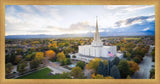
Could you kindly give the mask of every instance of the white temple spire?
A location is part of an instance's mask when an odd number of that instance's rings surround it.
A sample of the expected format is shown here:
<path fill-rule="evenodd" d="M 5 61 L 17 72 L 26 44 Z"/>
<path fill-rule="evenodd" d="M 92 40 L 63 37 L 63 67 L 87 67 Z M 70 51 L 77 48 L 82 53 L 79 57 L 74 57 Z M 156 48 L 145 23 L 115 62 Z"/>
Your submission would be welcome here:
<path fill-rule="evenodd" d="M 100 39 L 100 35 L 98 29 L 98 17 L 96 15 L 96 30 L 94 34 L 94 39 L 92 43 L 93 46 L 102 46 L 103 44 Z"/>
<path fill-rule="evenodd" d="M 96 33 L 98 33 L 98 17 L 96 15 Z"/>

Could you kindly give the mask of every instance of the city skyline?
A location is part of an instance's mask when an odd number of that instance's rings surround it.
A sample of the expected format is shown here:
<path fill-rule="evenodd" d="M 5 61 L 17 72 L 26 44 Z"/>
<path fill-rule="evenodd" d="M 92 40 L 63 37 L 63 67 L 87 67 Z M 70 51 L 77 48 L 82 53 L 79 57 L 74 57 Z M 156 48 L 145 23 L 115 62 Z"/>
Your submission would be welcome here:
<path fill-rule="evenodd" d="M 100 32 L 104 32 L 115 33 L 115 32 L 120 33 L 150 33 L 154 33 L 155 31 L 155 9 L 154 5 L 6 5 L 5 20 L 5 36 L 10 35 L 34 35 L 43 34 L 50 35 L 71 34 L 78 34 L 90 32 L 94 32 L 95 26 L 95 22 L 96 16 L 98 16 L 99 24 L 99 30 Z"/>

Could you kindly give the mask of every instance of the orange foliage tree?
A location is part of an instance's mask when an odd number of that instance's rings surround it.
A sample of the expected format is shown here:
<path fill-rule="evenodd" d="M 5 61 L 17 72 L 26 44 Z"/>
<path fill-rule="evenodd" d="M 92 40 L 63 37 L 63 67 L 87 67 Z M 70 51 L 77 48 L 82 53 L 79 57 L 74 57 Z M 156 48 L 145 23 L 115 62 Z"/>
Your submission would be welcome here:
<path fill-rule="evenodd" d="M 50 59 L 52 59 L 56 57 L 56 53 L 52 50 L 49 50 L 45 52 L 46 56 Z"/>
<path fill-rule="evenodd" d="M 139 70 L 139 66 L 136 62 L 132 61 L 127 61 L 129 65 L 130 69 L 130 70 L 132 74 Z"/>

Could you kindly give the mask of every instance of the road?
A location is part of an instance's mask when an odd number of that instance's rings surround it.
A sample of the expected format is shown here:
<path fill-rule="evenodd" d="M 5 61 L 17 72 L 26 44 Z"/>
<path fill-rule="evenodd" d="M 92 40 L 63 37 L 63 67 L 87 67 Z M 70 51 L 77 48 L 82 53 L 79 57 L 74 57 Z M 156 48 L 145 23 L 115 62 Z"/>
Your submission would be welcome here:
<path fill-rule="evenodd" d="M 46 66 L 52 70 L 52 72 L 50 73 L 55 74 L 57 73 L 60 74 L 64 72 L 69 72 L 71 71 L 67 69 L 62 67 L 63 66 L 58 65 L 60 64 L 56 62 L 52 62 L 47 59 L 45 59 L 45 62 L 44 62 Z"/>
<path fill-rule="evenodd" d="M 133 74 L 132 79 L 150 79 L 150 71 L 152 67 L 153 61 L 152 63 L 152 58 L 151 54 L 153 47 L 150 47 L 148 54 L 144 57 L 142 62 L 139 64 L 140 70 L 134 73 L 134 76 Z"/>

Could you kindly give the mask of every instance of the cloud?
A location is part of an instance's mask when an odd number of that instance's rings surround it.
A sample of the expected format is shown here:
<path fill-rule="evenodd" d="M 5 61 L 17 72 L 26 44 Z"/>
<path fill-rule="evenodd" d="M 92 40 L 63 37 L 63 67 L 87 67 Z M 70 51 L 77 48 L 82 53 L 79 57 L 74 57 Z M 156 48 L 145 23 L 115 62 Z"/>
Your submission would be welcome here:
<path fill-rule="evenodd" d="M 103 7 L 110 10 L 114 10 L 112 9 L 117 10 L 118 9 L 119 10 L 128 11 L 132 11 L 144 9 L 152 7 L 154 7 L 154 5 L 106 5 Z"/>
<path fill-rule="evenodd" d="M 8 35 L 15 34 L 27 34 L 32 32 L 34 34 L 36 33 L 31 31 L 42 30 L 43 30 L 44 27 L 46 27 L 46 25 L 52 25 L 57 26 L 61 24 L 57 22 L 60 20 L 62 20 L 62 19 L 58 14 L 58 9 L 54 8 L 50 8 L 53 6 L 45 6 L 41 7 L 43 6 L 29 5 L 31 6 L 25 5 L 17 5 L 15 6 L 9 6 L 6 8 L 5 23 L 5 30 L 8 31 L 4 34 Z M 29 32 L 26 32 L 27 31 Z"/>
<path fill-rule="evenodd" d="M 153 9 L 149 9 L 147 13 L 142 13 L 138 11 L 137 13 L 133 12 L 131 12 L 127 9 L 131 8 L 130 9 L 138 10 L 147 8 L 152 7 L 151 5 L 147 6 L 127 5 L 116 5 L 98 6 L 94 7 L 90 6 L 72 6 L 68 7 L 64 6 L 48 5 L 44 6 L 44 5 L 7 5 L 5 9 L 5 28 L 6 32 L 5 33 L 6 35 L 10 35 L 39 34 L 50 34 L 54 35 L 59 34 L 81 33 L 94 32 L 95 30 L 95 16 L 97 16 L 97 15 L 102 18 L 99 21 L 99 31 L 102 32 L 111 32 L 114 28 L 118 29 L 119 28 L 123 28 L 138 24 L 142 25 L 145 22 L 151 22 L 155 20 L 154 15 L 154 11 Z M 119 30 L 115 30 L 120 32 L 123 30 L 121 29 Z M 84 10 L 77 10 L 77 8 L 80 9 L 84 8 L 82 9 Z M 152 14 L 154 16 L 152 16 L 148 14 Z M 142 28 L 147 28 L 147 26 L 146 26 Z M 151 30 L 152 28 L 148 26 Z M 96 10 L 98 11 L 93 11 Z M 143 15 L 145 16 L 140 16 Z M 83 22 L 86 21 L 88 22 Z M 142 30 L 144 29 L 139 29 Z"/>
<path fill-rule="evenodd" d="M 152 7 L 154 7 L 154 5 L 145 5 L 141 6 L 133 6 L 123 9 L 129 11 L 134 11 L 144 9 Z"/>
<path fill-rule="evenodd" d="M 150 29 L 149 27 L 144 29 L 142 30 L 145 31 L 146 31 Z"/>
<path fill-rule="evenodd" d="M 126 8 L 130 6 L 131 5 L 105 5 L 104 8 L 112 10 L 115 9 Z"/>
<path fill-rule="evenodd" d="M 55 33 L 58 32 L 60 32 L 61 35 L 61 33 L 64 34 L 72 34 L 85 33 L 89 32 L 94 29 L 96 28 L 94 26 L 90 26 L 87 22 L 78 22 L 80 23 L 72 24 L 71 24 L 69 28 L 64 28 L 51 26 L 46 27 L 49 28 L 47 29 Z"/>
<path fill-rule="evenodd" d="M 155 15 L 150 15 L 152 16 L 139 16 L 131 18 L 125 19 L 127 20 L 122 20 L 115 22 L 115 26 L 113 27 L 117 28 L 121 28 L 129 26 L 136 24 L 141 24 L 146 21 L 151 21 L 155 20 Z"/>

